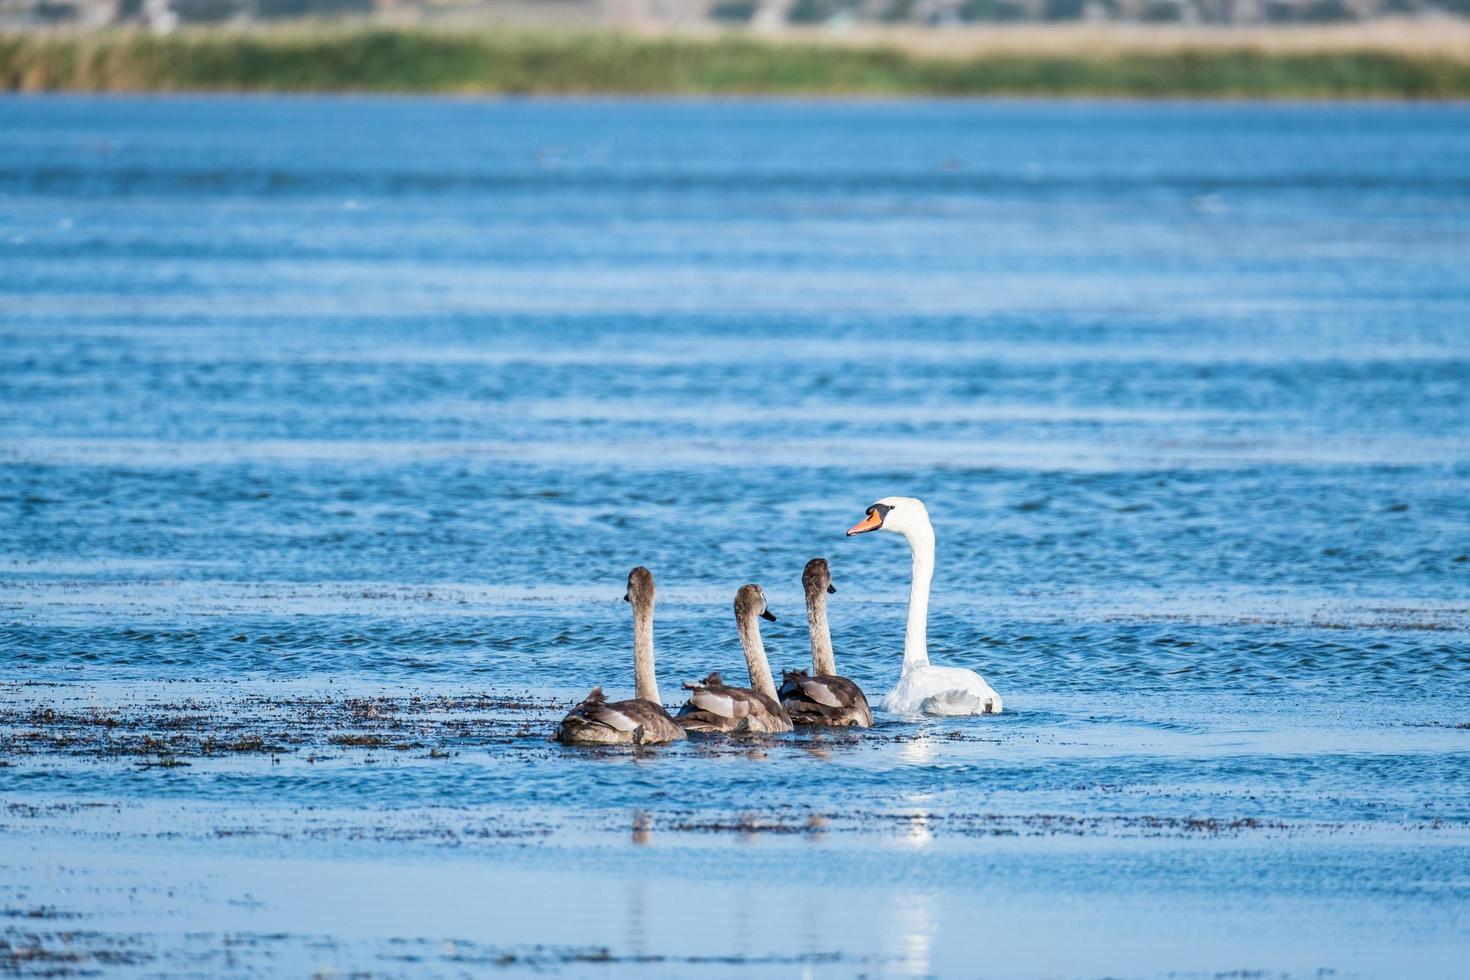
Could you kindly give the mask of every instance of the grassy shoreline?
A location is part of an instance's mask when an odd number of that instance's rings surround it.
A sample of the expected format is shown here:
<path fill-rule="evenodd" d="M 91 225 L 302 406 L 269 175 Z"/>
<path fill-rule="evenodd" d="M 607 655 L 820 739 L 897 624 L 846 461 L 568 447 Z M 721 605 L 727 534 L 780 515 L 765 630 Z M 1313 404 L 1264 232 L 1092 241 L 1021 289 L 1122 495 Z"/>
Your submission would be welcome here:
<path fill-rule="evenodd" d="M 1394 41 L 1395 35 L 1271 32 L 1111 32 L 1049 31 L 977 33 L 968 43 L 938 46 L 897 35 L 836 41 L 812 36 L 765 39 L 745 35 L 673 36 L 493 30 L 460 31 L 367 27 L 191 32 L 162 37 L 128 31 L 81 34 L 0 34 L 0 89 L 12 91 L 126 91 L 399 92 L 533 94 L 963 96 L 1074 96 L 1163 98 L 1390 99 L 1470 99 L 1470 34 L 1457 27 L 1435 40 Z"/>

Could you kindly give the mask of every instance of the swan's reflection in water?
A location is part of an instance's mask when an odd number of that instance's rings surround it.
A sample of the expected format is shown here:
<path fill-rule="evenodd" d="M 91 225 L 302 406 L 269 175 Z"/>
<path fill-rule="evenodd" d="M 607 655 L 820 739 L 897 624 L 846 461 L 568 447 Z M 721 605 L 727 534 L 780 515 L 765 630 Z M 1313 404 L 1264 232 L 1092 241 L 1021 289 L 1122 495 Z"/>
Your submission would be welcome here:
<path fill-rule="evenodd" d="M 903 830 L 902 843 L 906 846 L 913 849 L 925 849 L 935 840 L 931 824 L 931 814 L 926 810 L 918 810 L 908 816 Z"/>
<path fill-rule="evenodd" d="M 926 764 L 933 761 L 936 754 L 936 747 L 935 740 L 925 733 L 908 741 L 904 742 L 900 754 L 904 761 L 911 764 Z"/>
<path fill-rule="evenodd" d="M 882 972 L 886 975 L 909 976 L 931 976 L 935 936 L 937 932 L 938 902 L 932 894 L 909 891 L 896 894 L 892 906 L 892 912 L 886 923 L 884 942 L 887 962 Z"/>
<path fill-rule="evenodd" d="M 931 821 L 932 813 L 925 805 L 933 799 L 933 794 L 921 793 L 911 793 L 904 796 L 904 802 L 914 808 L 902 826 L 902 843 L 909 848 L 920 849 L 928 847 L 934 839 Z M 901 755 L 906 763 L 920 765 L 931 763 L 937 751 L 936 741 L 927 734 L 922 734 L 902 746 Z"/>
<path fill-rule="evenodd" d="M 928 976 L 932 974 L 933 949 L 937 930 L 938 902 L 935 895 L 910 890 L 896 895 L 886 922 L 885 946 L 889 963 L 882 973 L 899 976 Z M 913 807 L 902 822 L 899 845 L 907 850 L 922 851 L 928 850 L 935 840 L 932 811 L 921 805 L 931 800 L 932 794 L 907 794 L 903 801 Z"/>

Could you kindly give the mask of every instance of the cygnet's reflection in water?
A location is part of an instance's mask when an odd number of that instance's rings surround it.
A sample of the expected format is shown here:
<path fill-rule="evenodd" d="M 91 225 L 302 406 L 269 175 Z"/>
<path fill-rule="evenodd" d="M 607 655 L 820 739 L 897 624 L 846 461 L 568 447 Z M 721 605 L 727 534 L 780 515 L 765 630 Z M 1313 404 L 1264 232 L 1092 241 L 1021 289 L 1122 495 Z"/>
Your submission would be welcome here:
<path fill-rule="evenodd" d="M 630 955 L 641 959 L 649 956 L 648 927 L 648 904 L 647 883 L 634 879 L 626 882 L 626 930 L 625 939 Z"/>
<path fill-rule="evenodd" d="M 773 742 L 756 736 L 746 736 L 738 740 L 705 736 L 690 739 L 692 749 L 696 755 L 703 758 L 716 759 L 742 756 L 749 761 L 768 761 L 771 757 L 768 751 Z"/>
<path fill-rule="evenodd" d="M 800 902 L 800 924 L 798 938 L 802 954 L 814 961 L 831 955 L 832 948 L 826 940 L 828 933 L 826 922 L 828 903 L 820 901 Z M 811 964 L 802 964 L 802 978 L 809 978 L 816 975 Z"/>
<path fill-rule="evenodd" d="M 833 757 L 830 748 L 822 742 L 814 741 L 814 742 L 803 744 L 801 747 L 803 751 L 813 758 L 824 761 L 828 761 Z"/>
<path fill-rule="evenodd" d="M 637 810 L 633 812 L 631 841 L 635 845 L 646 845 L 652 841 L 653 817 L 647 811 Z"/>
<path fill-rule="evenodd" d="M 854 734 L 848 729 L 825 730 L 821 729 L 804 730 L 808 736 L 797 744 L 810 757 L 825 761 L 829 761 L 862 744 L 862 738 Z"/>
<path fill-rule="evenodd" d="M 813 813 L 808 816 L 806 823 L 806 838 L 809 842 L 820 843 L 826 841 L 829 823 L 828 818 L 820 814 Z"/>

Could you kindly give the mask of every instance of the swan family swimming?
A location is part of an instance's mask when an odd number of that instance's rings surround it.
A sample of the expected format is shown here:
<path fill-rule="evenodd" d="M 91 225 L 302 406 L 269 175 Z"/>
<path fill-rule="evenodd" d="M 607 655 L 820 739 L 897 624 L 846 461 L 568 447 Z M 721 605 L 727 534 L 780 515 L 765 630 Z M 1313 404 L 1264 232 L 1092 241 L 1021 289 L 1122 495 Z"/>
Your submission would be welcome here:
<path fill-rule="evenodd" d="M 566 715 L 557 729 L 556 739 L 569 745 L 658 744 L 686 739 L 686 733 L 753 734 L 791 732 L 794 726 L 871 727 L 874 713 L 859 685 L 837 673 L 826 607 L 828 595 L 836 593 L 827 559 L 812 558 L 802 575 L 812 653 L 812 669 L 785 670 L 780 688 L 776 687 L 760 633 L 760 620 L 775 621 L 760 585 L 744 584 L 736 594 L 733 610 L 746 662 L 749 687 L 727 685 L 718 670 L 697 682 L 686 682 L 687 700 L 673 716 L 661 702 L 654 669 L 653 624 L 655 589 L 652 573 L 641 565 L 630 571 L 625 599 L 633 606 L 635 698 L 608 702 L 600 685 Z M 974 670 L 930 664 L 927 649 L 927 612 L 935 559 L 935 535 L 924 503 L 912 497 L 885 497 L 866 509 L 865 518 L 847 531 L 849 537 L 880 530 L 904 536 L 912 556 L 912 576 L 901 672 L 896 684 L 879 703 L 883 710 L 900 716 L 1000 714 L 1002 698 Z"/>

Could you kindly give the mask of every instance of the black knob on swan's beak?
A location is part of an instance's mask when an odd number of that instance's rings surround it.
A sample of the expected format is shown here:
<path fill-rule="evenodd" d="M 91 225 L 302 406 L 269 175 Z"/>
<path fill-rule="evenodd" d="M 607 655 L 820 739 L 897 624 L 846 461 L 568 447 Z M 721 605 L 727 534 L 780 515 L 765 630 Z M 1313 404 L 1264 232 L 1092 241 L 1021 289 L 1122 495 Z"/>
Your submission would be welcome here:
<path fill-rule="evenodd" d="M 762 618 L 772 622 L 777 621 L 777 616 L 767 609 L 760 614 Z"/>
<path fill-rule="evenodd" d="M 631 599 L 629 593 L 625 592 L 625 595 L 622 597 L 624 602 L 631 602 Z"/>
<path fill-rule="evenodd" d="M 835 594 L 836 592 L 835 586 L 829 583 L 826 591 L 830 594 Z"/>

